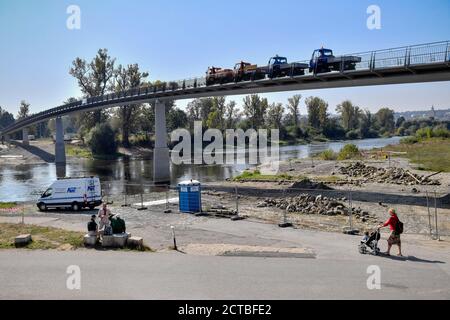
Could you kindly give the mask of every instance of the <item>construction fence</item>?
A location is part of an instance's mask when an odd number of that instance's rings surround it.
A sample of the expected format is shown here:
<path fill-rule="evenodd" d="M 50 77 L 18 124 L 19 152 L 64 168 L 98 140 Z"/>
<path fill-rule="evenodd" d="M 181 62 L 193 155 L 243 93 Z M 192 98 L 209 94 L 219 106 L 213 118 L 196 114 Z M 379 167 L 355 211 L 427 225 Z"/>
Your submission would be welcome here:
<path fill-rule="evenodd" d="M 362 232 L 371 230 L 388 219 L 388 210 L 394 207 L 404 225 L 404 233 L 409 234 L 427 235 L 431 238 L 436 239 L 450 235 L 450 195 L 427 188 L 413 192 L 394 193 L 366 191 L 357 187 L 334 189 L 325 187 L 321 189 L 295 188 L 282 186 L 278 188 L 268 189 L 249 187 L 238 184 L 213 185 L 207 184 L 201 187 L 202 213 L 220 217 L 258 219 L 276 224 L 322 230 L 339 231 L 346 231 L 350 232 L 356 229 Z M 121 184 L 121 187 L 115 187 L 111 181 L 102 183 L 104 201 L 116 206 L 127 207 L 133 210 L 178 211 L 178 191 L 177 186 L 161 186 L 149 184 Z"/>

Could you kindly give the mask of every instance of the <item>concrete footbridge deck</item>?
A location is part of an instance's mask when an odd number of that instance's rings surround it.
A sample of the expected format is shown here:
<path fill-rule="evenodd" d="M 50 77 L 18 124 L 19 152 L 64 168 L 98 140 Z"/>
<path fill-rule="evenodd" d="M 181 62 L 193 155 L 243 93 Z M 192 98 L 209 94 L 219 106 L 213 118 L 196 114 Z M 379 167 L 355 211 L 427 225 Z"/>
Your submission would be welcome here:
<path fill-rule="evenodd" d="M 178 81 L 164 82 L 157 85 L 144 86 L 116 93 L 110 93 L 105 95 L 87 98 L 43 111 L 16 122 L 0 131 L 0 135 L 9 141 L 9 135 L 23 129 L 23 143 L 28 144 L 28 126 L 54 118 L 56 119 L 56 129 L 55 162 L 65 163 L 64 137 L 61 117 L 72 113 L 84 112 L 126 105 L 151 102 L 155 103 L 155 127 L 156 138 L 154 154 L 156 166 L 155 174 L 159 176 L 154 180 L 166 180 L 169 176 L 169 153 L 166 141 L 167 137 L 165 113 L 165 101 L 217 96 L 227 96 L 248 94 L 334 88 L 396 84 L 417 83 L 444 81 L 450 81 L 450 41 L 432 43 L 387 49 L 341 56 L 342 61 L 340 70 L 323 73 L 319 73 L 306 69 L 303 75 L 290 75 L 278 78 L 272 78 L 266 77 L 260 80 L 233 82 L 223 84 L 207 85 L 204 77 L 190 79 Z M 352 70 L 346 70 L 344 61 L 346 56 L 359 57 L 360 59 Z"/>

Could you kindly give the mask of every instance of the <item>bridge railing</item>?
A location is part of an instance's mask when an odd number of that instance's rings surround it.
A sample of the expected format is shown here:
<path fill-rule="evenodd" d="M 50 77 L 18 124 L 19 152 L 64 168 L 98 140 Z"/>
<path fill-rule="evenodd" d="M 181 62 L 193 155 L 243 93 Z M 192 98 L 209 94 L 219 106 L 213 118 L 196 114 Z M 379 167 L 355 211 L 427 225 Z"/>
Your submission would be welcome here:
<path fill-rule="evenodd" d="M 440 63 L 445 63 L 450 66 L 450 52 L 449 41 L 431 43 L 359 53 L 341 56 L 343 61 L 340 64 L 340 68 L 335 68 L 332 72 L 349 73 L 368 70 L 375 71 L 382 71 L 389 68 L 403 68 Z M 90 105 L 107 101 L 113 101 L 121 102 L 121 99 L 132 97 L 148 96 L 150 94 L 205 87 L 206 83 L 205 77 L 198 77 L 193 78 L 160 83 L 131 89 L 117 93 L 110 93 L 100 96 L 85 98 L 80 101 L 74 102 L 44 111 L 33 115 L 25 119 L 20 120 L 3 130 L 8 132 L 45 119 L 52 115 L 57 115 L 63 113 L 62 111 L 76 111 L 87 105 Z M 317 72 L 314 70 L 310 71 L 307 67 L 301 75 L 294 74 L 294 69 L 288 77 L 294 77 L 315 76 Z M 359 57 L 361 61 L 350 64 L 345 62 L 347 57 Z M 309 60 L 296 62 L 298 63 L 309 64 Z M 268 78 L 267 74 L 264 79 Z"/>

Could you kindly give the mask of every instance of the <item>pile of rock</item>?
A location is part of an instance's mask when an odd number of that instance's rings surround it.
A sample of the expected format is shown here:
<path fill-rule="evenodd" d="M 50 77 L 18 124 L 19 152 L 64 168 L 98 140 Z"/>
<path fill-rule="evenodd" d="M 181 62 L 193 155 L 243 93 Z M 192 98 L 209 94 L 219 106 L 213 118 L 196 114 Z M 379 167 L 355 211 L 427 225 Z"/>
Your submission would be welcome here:
<path fill-rule="evenodd" d="M 356 162 L 346 166 L 340 167 L 339 172 L 350 177 L 359 177 L 363 178 L 364 182 L 369 182 L 386 183 L 402 185 L 440 185 L 440 181 L 431 179 L 429 177 L 416 174 L 402 168 L 380 168 L 372 166 L 368 166 L 361 162 Z"/>
<path fill-rule="evenodd" d="M 288 212 L 292 212 L 304 214 L 338 215 L 349 215 L 349 209 L 342 203 L 347 199 L 343 198 L 337 198 L 327 197 L 320 195 L 315 196 L 307 194 L 301 194 L 295 197 L 279 198 L 266 198 L 263 202 L 258 204 L 258 207 L 276 207 L 287 211 Z"/>

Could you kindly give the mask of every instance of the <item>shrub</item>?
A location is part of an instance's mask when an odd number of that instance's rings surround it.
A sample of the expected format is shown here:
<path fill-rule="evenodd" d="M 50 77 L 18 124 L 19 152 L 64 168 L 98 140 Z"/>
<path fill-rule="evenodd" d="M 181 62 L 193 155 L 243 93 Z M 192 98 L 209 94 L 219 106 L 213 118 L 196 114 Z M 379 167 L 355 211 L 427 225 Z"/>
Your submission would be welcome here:
<path fill-rule="evenodd" d="M 346 138 L 351 140 L 355 140 L 359 138 L 360 138 L 360 131 L 358 130 L 351 130 L 346 133 Z"/>
<path fill-rule="evenodd" d="M 405 144 L 414 144 L 420 141 L 416 138 L 418 137 L 405 137 L 407 138 L 402 138 L 400 141 L 400 143 Z"/>
<path fill-rule="evenodd" d="M 360 153 L 358 148 L 356 145 L 352 144 L 346 144 L 340 151 L 338 155 L 338 160 L 345 160 L 349 159 L 358 158 L 360 157 Z"/>
<path fill-rule="evenodd" d="M 87 143 L 91 150 L 94 155 L 116 155 L 118 146 L 118 144 L 115 133 L 111 127 L 108 123 L 101 123 L 103 124 L 98 124 L 90 130 L 88 137 L 88 141 Z"/>
<path fill-rule="evenodd" d="M 319 154 L 319 158 L 323 160 L 336 160 L 337 158 L 337 154 L 333 151 L 334 150 L 328 149 Z"/>

